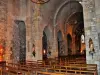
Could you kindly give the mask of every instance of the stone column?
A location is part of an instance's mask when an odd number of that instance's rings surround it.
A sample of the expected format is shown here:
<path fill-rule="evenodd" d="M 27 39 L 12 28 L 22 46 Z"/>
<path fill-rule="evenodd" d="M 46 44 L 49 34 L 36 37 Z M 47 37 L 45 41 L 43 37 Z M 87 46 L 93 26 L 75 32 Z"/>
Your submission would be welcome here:
<path fill-rule="evenodd" d="M 67 56 L 68 54 L 68 50 L 67 43 L 66 34 L 64 37 L 64 42 L 63 40 L 64 44 L 64 56 Z"/>
<path fill-rule="evenodd" d="M 75 34 L 72 34 L 72 55 L 73 55 L 76 53 L 75 48 L 76 50 L 75 45 Z"/>
<path fill-rule="evenodd" d="M 58 56 L 58 48 L 57 37 L 56 26 L 54 29 L 54 34 L 52 47 L 51 54 L 51 58 L 59 57 Z"/>
<path fill-rule="evenodd" d="M 35 56 L 36 57 L 32 56 L 32 60 L 42 60 L 42 35 L 40 26 L 41 18 L 42 18 L 41 15 L 41 10 L 40 12 L 41 8 L 40 10 L 41 5 L 39 4 L 33 4 L 32 6 L 34 7 L 32 7 L 34 11 L 32 14 L 32 33 L 31 31 L 32 35 L 31 38 L 32 36 L 32 44 L 36 45 L 35 46 L 35 52 L 36 52 Z"/>
<path fill-rule="evenodd" d="M 98 35 L 96 26 L 97 24 L 95 20 L 96 19 L 95 15 L 96 17 L 95 8 L 95 4 L 94 0 L 90 0 L 86 1 L 88 0 L 83 0 L 82 4 L 83 6 L 84 20 L 85 34 L 86 49 L 86 59 L 88 64 L 95 64 L 95 62 L 98 66 L 99 67 L 100 67 L 100 63 L 97 63 L 99 58 L 100 58 L 99 55 L 100 57 L 100 53 L 98 39 Z M 93 58 L 92 60 L 92 57 L 89 53 L 90 48 L 89 47 L 89 38 L 92 38 L 94 46 L 95 52 Z M 98 68 L 98 75 L 100 75 L 100 71 Z"/>
<path fill-rule="evenodd" d="M 64 38 L 65 46 L 65 56 L 69 55 L 68 54 L 68 46 L 66 34 L 67 30 L 64 34 Z"/>
<path fill-rule="evenodd" d="M 99 45 L 98 55 L 99 59 L 96 61 L 98 68 L 99 73 L 97 74 L 100 74 L 100 56 L 99 58 L 100 54 L 100 0 L 95 0 L 95 8 L 96 16 L 94 17 L 97 17 L 93 19 L 96 21 L 97 25 L 98 33 Z"/>
<path fill-rule="evenodd" d="M 32 4 L 30 0 L 28 0 L 27 3 L 27 9 L 26 16 L 27 14 L 26 19 L 26 60 L 27 60 L 31 61 L 32 59 L 31 60 L 32 56 L 32 25 L 31 18 L 32 18 L 31 15 L 32 17 L 31 11 L 33 14 L 32 8 L 33 10 L 32 5 Z"/>
<path fill-rule="evenodd" d="M 7 24 L 5 28 L 6 28 L 6 45 L 4 59 L 8 62 L 12 62 L 12 49 L 11 51 L 12 43 L 12 27 L 13 29 L 12 24 L 12 12 L 11 14 L 12 10 L 12 5 L 11 0 L 7 2 L 3 2 L 8 4 L 6 5 L 7 7 L 8 8 L 4 11 L 7 11 L 7 13 L 5 13 L 7 18 Z M 3 32 L 3 31 L 2 30 L 2 32 Z"/>
<path fill-rule="evenodd" d="M 36 52 L 36 59 L 38 60 L 42 60 L 43 59 L 42 56 L 43 56 L 42 52 L 43 54 L 42 49 L 42 34 L 39 32 L 35 39 L 35 43 L 36 47 L 35 46 Z"/>

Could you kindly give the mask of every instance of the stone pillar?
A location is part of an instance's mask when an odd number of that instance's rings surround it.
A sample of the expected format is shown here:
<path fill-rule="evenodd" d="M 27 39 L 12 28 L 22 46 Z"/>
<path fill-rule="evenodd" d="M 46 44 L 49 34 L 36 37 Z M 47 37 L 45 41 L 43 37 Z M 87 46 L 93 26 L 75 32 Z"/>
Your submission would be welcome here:
<path fill-rule="evenodd" d="M 6 41 L 6 32 L 7 18 L 7 1 L 3 0 L 1 0 L 0 3 L 0 45 L 4 47 L 5 49 L 6 45 L 6 43 L 5 45 Z M 5 60 L 5 55 L 4 55 L 0 57 L 3 57 L 3 60 Z M 5 50 L 4 49 L 4 51 L 5 51 Z"/>
<path fill-rule="evenodd" d="M 83 6 L 84 20 L 85 35 L 86 49 L 86 60 L 88 64 L 95 64 L 95 62 L 98 66 L 99 67 L 100 67 L 100 63 L 96 63 L 99 62 L 98 60 L 100 57 L 99 58 L 100 54 L 99 46 L 98 39 L 98 35 L 96 26 L 97 24 L 95 20 L 96 19 L 95 15 L 96 17 L 95 8 L 95 4 L 94 0 L 90 0 L 86 1 L 88 0 L 83 0 L 82 4 Z M 94 46 L 95 52 L 93 58 L 92 60 L 92 57 L 89 53 L 90 48 L 89 47 L 89 38 L 92 38 Z M 100 75 L 100 71 L 98 68 L 98 75 Z"/>
<path fill-rule="evenodd" d="M 5 28 L 6 28 L 6 48 L 5 48 L 5 55 L 4 55 L 4 60 L 6 60 L 7 62 L 12 62 L 12 50 L 11 50 L 11 47 L 12 47 L 12 28 L 14 28 L 12 27 L 12 13 L 11 12 L 12 12 L 12 3 L 11 3 L 11 0 L 10 1 L 6 2 L 7 4 L 6 6 L 7 6 L 7 9 L 5 11 L 9 11 L 6 13 L 6 17 L 7 17 L 7 24 Z M 2 32 L 4 32 L 2 31 Z M 5 2 L 4 2 L 5 3 Z"/>
<path fill-rule="evenodd" d="M 66 35 L 65 35 L 64 39 L 63 43 L 64 41 L 64 56 L 67 56 L 68 55 L 68 51 L 67 42 Z"/>
<path fill-rule="evenodd" d="M 94 17 L 97 17 L 93 19 L 96 21 L 97 25 L 98 33 L 99 45 L 98 55 L 99 59 L 96 61 L 96 65 L 97 63 L 99 73 L 97 74 L 100 74 L 100 56 L 99 58 L 100 54 L 100 0 L 95 0 L 95 8 L 96 16 Z"/>
<path fill-rule="evenodd" d="M 75 48 L 76 50 L 75 45 L 75 34 L 72 34 L 72 54 L 73 56 L 76 52 L 76 51 Z"/>
<path fill-rule="evenodd" d="M 34 43 L 35 47 L 35 52 L 36 52 L 35 56 L 36 57 L 32 56 L 32 60 L 42 60 L 42 33 L 40 32 L 42 32 L 40 27 L 41 17 L 41 10 L 40 12 L 41 8 L 40 10 L 41 5 L 39 4 L 35 4 L 31 5 L 34 7 L 32 7 L 34 11 L 35 10 L 32 14 L 32 33 L 31 31 L 32 35 L 31 38 L 32 36 L 32 46 Z"/>
<path fill-rule="evenodd" d="M 32 14 L 31 14 L 33 7 L 32 9 L 32 4 L 30 0 L 28 0 L 27 3 L 27 9 L 26 16 L 27 14 L 26 19 L 26 60 L 27 60 L 31 61 L 32 59 L 31 58 L 33 57 L 32 52 L 32 25 L 31 18 Z"/>
<path fill-rule="evenodd" d="M 57 39 L 57 35 L 56 28 L 54 28 L 54 34 L 52 47 L 51 54 L 51 58 L 59 57 L 58 56 L 58 46 Z"/>
<path fill-rule="evenodd" d="M 36 53 L 36 60 L 42 60 L 42 58 L 43 60 L 42 55 L 43 57 L 42 52 L 43 54 L 42 49 L 42 34 L 38 33 L 38 34 L 35 39 L 35 43 L 36 47 L 35 46 L 36 51 L 35 49 Z"/>
<path fill-rule="evenodd" d="M 66 32 L 65 31 L 64 36 L 65 48 L 65 56 L 69 55 L 68 54 L 68 45 L 67 41 Z"/>

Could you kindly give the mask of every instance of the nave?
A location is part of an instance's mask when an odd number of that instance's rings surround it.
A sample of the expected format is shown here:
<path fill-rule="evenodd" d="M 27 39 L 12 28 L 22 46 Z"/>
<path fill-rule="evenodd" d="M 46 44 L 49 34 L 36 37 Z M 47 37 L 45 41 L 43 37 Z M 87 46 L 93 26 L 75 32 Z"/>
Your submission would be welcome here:
<path fill-rule="evenodd" d="M 100 75 L 100 10 L 100 0 L 0 0 L 0 75 L 60 75 L 58 74 L 65 75 Z"/>
<path fill-rule="evenodd" d="M 84 58 L 84 56 L 77 57 L 73 56 L 67 57 L 68 56 L 64 57 L 56 58 L 52 59 L 42 60 L 33 61 L 29 61 L 18 63 L 8 63 L 4 64 L 6 62 L 3 62 L 3 63 L 3 67 L 0 63 L 0 66 L 2 66 L 2 68 L 0 68 L 0 75 L 98 75 L 97 72 L 97 65 L 95 64 L 86 64 L 86 58 Z"/>

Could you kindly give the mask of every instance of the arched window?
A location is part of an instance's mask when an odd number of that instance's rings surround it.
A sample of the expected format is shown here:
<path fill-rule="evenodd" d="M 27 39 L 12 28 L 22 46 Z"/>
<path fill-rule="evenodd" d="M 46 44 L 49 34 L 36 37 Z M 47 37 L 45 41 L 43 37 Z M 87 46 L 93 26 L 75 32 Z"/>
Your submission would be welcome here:
<path fill-rule="evenodd" d="M 85 43 L 85 38 L 83 34 L 81 36 L 81 43 Z"/>

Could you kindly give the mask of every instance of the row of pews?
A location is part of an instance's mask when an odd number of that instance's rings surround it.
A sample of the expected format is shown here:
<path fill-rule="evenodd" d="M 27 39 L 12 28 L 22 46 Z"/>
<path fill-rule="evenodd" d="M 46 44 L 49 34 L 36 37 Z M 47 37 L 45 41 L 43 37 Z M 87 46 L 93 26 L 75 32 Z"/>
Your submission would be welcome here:
<path fill-rule="evenodd" d="M 86 64 L 84 60 L 85 59 L 80 59 L 80 58 L 68 60 L 67 61 L 65 60 L 59 59 L 59 61 L 56 57 L 55 59 L 49 59 L 45 61 L 41 60 L 33 61 L 26 61 L 26 63 L 7 63 L 6 67 L 5 65 L 6 68 L 1 70 L 1 75 L 98 75 L 97 72 L 98 74 L 97 69 L 97 65 L 95 64 Z"/>

